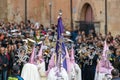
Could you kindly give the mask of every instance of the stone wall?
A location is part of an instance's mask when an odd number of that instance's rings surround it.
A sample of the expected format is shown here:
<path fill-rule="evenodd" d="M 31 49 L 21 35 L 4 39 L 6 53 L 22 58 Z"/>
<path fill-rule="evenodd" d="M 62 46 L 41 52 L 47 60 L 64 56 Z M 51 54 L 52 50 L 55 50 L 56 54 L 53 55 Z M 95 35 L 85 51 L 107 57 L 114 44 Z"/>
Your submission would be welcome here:
<path fill-rule="evenodd" d="M 65 26 L 69 26 L 70 22 L 70 9 L 69 0 L 63 0 L 59 1 L 55 0 L 27 0 L 27 18 L 33 22 L 38 22 L 45 25 L 45 26 L 49 26 L 50 22 L 50 9 L 49 4 L 51 1 L 52 5 L 52 9 L 51 7 L 52 13 L 52 22 L 53 24 L 57 24 L 57 19 L 60 8 L 61 9 L 63 13 L 63 18 L 64 24 Z M 1 5 L 2 7 L 2 9 L 6 8 L 6 13 L 7 13 L 6 15 L 4 14 L 5 12 L 2 11 L 0 12 L 0 17 L 1 16 L 0 18 L 6 18 L 8 21 L 12 22 L 16 22 L 20 23 L 18 22 L 26 20 L 25 19 L 25 0 L 1 0 L 0 3 L 2 4 L 4 1 L 4 4 L 8 5 L 6 7 L 2 5 L 1 4 L 0 7 L 1 10 Z M 2 16 L 4 15 L 5 17 Z M 1 12 L 2 12 L 3 12 L 2 14 Z"/>
<path fill-rule="evenodd" d="M 105 30 L 105 26 L 104 28 L 105 24 L 105 0 L 76 0 L 78 1 L 76 6 L 77 10 L 77 13 L 75 15 L 75 20 L 80 20 L 81 17 L 84 17 L 82 16 L 81 15 L 82 7 L 83 7 L 85 3 L 89 3 L 93 9 L 94 17 L 94 22 L 99 22 L 100 24 L 100 32 L 104 34 Z M 107 10 L 108 14 L 108 19 L 107 17 L 108 21 L 108 33 L 109 31 L 112 32 L 113 35 L 120 34 L 119 30 L 120 32 L 120 25 L 119 27 L 120 23 L 120 4 L 119 6 L 120 0 L 107 0 L 107 8 L 108 12 Z"/>
<path fill-rule="evenodd" d="M 19 22 L 24 20 L 24 0 L 7 0 L 7 8 L 8 12 L 7 10 L 8 16 L 7 14 L 8 21 L 13 22 L 18 22 L 19 24 Z"/>
<path fill-rule="evenodd" d="M 7 1 L 5 0 L 0 0 L 0 20 L 2 20 L 5 21 L 3 20 L 7 21 Z"/>
<path fill-rule="evenodd" d="M 120 0 L 108 0 L 108 27 L 109 31 L 110 31 L 114 34 L 120 34 L 120 7 L 119 3 L 120 5 Z"/>

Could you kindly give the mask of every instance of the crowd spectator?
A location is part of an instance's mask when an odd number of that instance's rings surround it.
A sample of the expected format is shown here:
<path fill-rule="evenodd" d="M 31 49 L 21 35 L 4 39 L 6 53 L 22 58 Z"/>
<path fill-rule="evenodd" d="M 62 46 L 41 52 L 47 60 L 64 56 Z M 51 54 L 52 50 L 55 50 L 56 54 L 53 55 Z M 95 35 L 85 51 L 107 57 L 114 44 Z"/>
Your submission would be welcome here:
<path fill-rule="evenodd" d="M 8 77 L 8 80 L 24 80 L 20 75 L 20 70 L 19 66 L 15 65 L 14 67 L 13 65 L 12 72 L 11 76 Z"/>
<path fill-rule="evenodd" d="M 120 80 L 119 74 L 119 70 L 117 69 L 113 69 L 111 72 L 112 76 L 112 80 Z"/>

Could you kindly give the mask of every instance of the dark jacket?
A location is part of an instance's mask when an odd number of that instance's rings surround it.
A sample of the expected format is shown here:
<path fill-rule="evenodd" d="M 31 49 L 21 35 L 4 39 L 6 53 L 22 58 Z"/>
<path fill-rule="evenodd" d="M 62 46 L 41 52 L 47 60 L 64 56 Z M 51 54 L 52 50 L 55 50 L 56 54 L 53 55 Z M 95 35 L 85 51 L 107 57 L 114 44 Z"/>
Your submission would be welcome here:
<path fill-rule="evenodd" d="M 3 69 L 3 57 L 1 53 L 0 56 L 0 73 Z"/>
<path fill-rule="evenodd" d="M 8 67 L 8 62 L 9 63 L 7 58 L 5 54 L 1 55 L 3 54 L 0 54 L 0 69 L 1 67 L 3 71 L 6 71 Z M 6 64 L 7 66 L 5 68 L 4 64 Z"/>
<path fill-rule="evenodd" d="M 115 68 L 119 70 L 119 74 L 120 72 L 120 56 L 116 57 L 115 57 L 113 65 L 114 67 Z"/>

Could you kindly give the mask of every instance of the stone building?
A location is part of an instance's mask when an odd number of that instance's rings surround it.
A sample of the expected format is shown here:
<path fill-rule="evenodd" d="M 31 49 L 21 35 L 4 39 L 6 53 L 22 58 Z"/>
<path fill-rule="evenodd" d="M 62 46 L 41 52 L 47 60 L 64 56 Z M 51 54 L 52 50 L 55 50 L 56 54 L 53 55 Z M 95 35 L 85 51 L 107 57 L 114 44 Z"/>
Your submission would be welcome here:
<path fill-rule="evenodd" d="M 50 9 L 51 9 L 51 20 L 52 24 L 57 24 L 57 18 L 59 10 L 61 9 L 63 13 L 63 16 L 62 16 L 64 24 L 67 30 L 71 28 L 70 23 L 71 19 L 70 14 L 70 0 L 27 0 L 27 18 L 33 22 L 41 22 L 39 23 L 46 25 L 44 26 L 49 26 L 50 22 Z M 105 0 L 72 0 L 73 8 L 73 20 L 74 26 L 77 25 L 79 26 L 77 27 L 81 27 L 80 23 L 81 24 L 86 24 L 86 22 L 90 23 L 88 26 L 90 27 L 93 23 L 96 31 L 104 34 L 105 30 Z M 3 20 L 13 22 L 20 22 L 22 19 L 24 22 L 25 18 L 25 0 L 0 0 L 0 20 Z M 112 32 L 114 35 L 120 33 L 119 31 L 120 29 L 119 24 L 120 26 L 120 0 L 107 0 L 107 15 L 108 27 L 108 31 Z M 51 8 L 50 8 L 50 1 L 52 5 Z"/>

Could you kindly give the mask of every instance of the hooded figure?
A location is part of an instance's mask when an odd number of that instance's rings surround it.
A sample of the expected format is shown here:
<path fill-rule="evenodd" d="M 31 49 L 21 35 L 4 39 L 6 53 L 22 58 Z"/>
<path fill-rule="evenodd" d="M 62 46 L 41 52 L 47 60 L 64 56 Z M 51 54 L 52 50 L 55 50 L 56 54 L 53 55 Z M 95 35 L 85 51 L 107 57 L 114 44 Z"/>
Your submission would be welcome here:
<path fill-rule="evenodd" d="M 76 80 L 82 80 L 81 74 L 81 70 L 78 64 L 75 63 L 74 54 L 74 50 L 72 45 L 71 54 L 71 61 L 74 65 L 75 72 L 76 76 Z"/>
<path fill-rule="evenodd" d="M 37 65 L 38 69 L 41 79 L 42 80 L 46 80 L 46 75 L 45 66 L 45 62 L 43 58 L 42 52 L 43 46 L 43 44 L 42 44 L 38 54 Z"/>
<path fill-rule="evenodd" d="M 68 77 L 68 75 L 66 71 L 63 67 L 62 63 L 63 61 L 62 62 L 62 58 L 59 54 L 58 61 L 58 62 L 56 66 L 51 69 L 50 70 L 48 74 L 47 80 L 69 80 Z M 61 59 L 60 60 L 60 58 L 61 58 Z"/>
<path fill-rule="evenodd" d="M 23 67 L 21 74 L 21 78 L 22 76 L 24 80 L 41 80 L 38 70 L 37 64 L 36 66 L 35 63 L 35 53 L 34 55 L 35 51 L 35 47 L 34 45 L 32 52 L 29 62 L 30 63 L 26 63 Z"/>
<path fill-rule="evenodd" d="M 68 56 L 66 57 L 67 59 L 67 65 L 70 64 L 68 65 L 72 65 L 67 67 L 69 76 L 69 80 L 81 80 L 81 70 L 78 65 L 78 64 L 75 63 L 74 55 L 74 51 L 73 46 L 70 52 L 71 52 L 71 57 L 69 57 L 68 53 L 67 49 L 66 48 L 66 53 Z"/>
<path fill-rule="evenodd" d="M 47 76 L 48 74 L 53 67 L 55 67 L 55 61 L 56 63 L 55 58 L 55 53 L 53 53 L 49 62 L 48 69 L 46 73 Z"/>
<path fill-rule="evenodd" d="M 108 55 L 107 52 L 109 49 L 108 50 L 108 46 L 106 42 L 105 40 L 105 42 L 103 52 L 103 53 L 100 60 L 98 62 L 96 69 L 95 80 L 103 80 L 101 79 L 109 80 L 106 78 L 111 78 L 112 76 L 111 75 L 111 71 L 113 68 L 113 67 L 108 59 Z"/>

